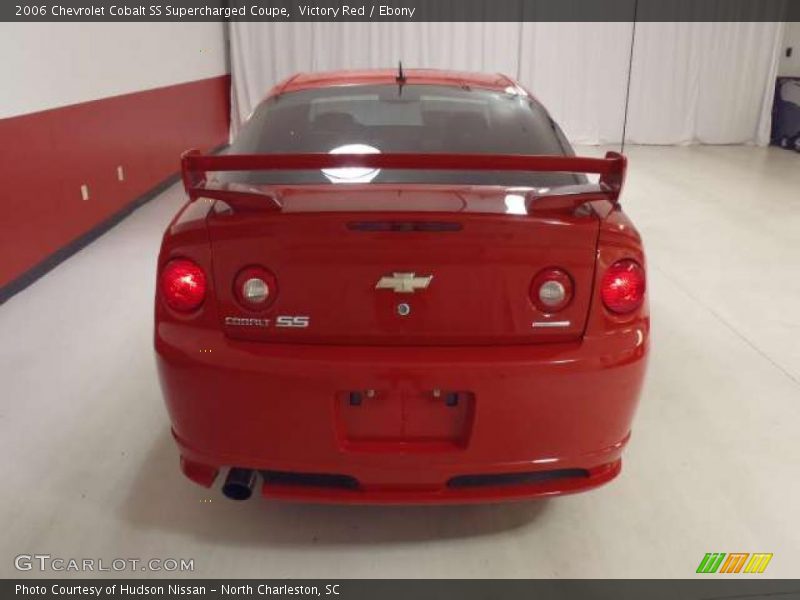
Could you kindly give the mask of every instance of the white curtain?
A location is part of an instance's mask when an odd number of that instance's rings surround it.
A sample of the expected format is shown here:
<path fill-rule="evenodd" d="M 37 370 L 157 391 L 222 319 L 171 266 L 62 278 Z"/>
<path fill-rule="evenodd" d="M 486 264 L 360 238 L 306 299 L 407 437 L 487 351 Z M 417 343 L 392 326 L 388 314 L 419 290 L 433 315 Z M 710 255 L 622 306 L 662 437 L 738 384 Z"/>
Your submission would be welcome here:
<path fill-rule="evenodd" d="M 783 23 L 715 22 L 691 23 L 638 23 L 634 50 L 627 140 L 634 143 L 655 144 L 705 143 L 714 144 L 756 143 L 765 146 L 769 141 L 772 102 L 783 35 Z"/>
<path fill-rule="evenodd" d="M 633 24 L 629 22 L 595 23 L 287 23 L 231 22 L 232 91 L 233 128 L 243 121 L 274 84 L 295 72 L 384 67 L 394 68 L 400 59 L 407 68 L 423 67 L 505 73 L 517 79 L 545 104 L 573 142 L 585 144 L 619 143 L 622 134 Z M 679 23 L 637 23 L 631 74 L 627 142 L 657 144 L 711 143 L 716 144 L 768 143 L 772 97 L 781 46 L 784 23 Z"/>

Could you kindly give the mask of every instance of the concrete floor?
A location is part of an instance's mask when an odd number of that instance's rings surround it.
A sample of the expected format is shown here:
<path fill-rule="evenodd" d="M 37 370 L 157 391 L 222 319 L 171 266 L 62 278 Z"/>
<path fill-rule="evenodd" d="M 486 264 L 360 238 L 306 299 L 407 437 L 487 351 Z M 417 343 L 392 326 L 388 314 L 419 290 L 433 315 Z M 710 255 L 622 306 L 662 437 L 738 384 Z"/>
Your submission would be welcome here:
<path fill-rule="evenodd" d="M 235 504 L 188 482 L 180 475 L 154 370 L 151 328 L 155 259 L 162 230 L 183 199 L 175 186 L 0 308 L 0 460 L 4 483 L 0 504 L 5 529 L 0 539 L 0 577 L 16 576 L 12 558 L 21 553 L 45 553 L 64 558 L 194 558 L 196 577 L 689 577 L 706 552 L 774 552 L 765 576 L 796 577 L 800 571 L 800 191 L 800 155 L 780 150 L 739 147 L 630 147 L 631 168 L 624 204 L 644 235 L 648 251 L 654 347 L 648 380 L 620 479 L 596 492 L 539 502 L 471 507 L 334 507 L 253 501 Z"/>

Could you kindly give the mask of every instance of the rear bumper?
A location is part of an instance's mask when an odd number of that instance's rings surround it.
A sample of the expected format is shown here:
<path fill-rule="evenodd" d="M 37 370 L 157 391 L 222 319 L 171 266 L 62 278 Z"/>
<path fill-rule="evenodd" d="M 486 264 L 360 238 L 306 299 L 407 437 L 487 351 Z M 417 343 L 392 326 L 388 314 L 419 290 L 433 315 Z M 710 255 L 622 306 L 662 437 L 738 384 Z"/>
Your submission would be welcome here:
<path fill-rule="evenodd" d="M 611 480 L 619 473 L 621 451 L 627 441 L 644 374 L 648 345 L 647 326 L 644 322 L 578 343 L 496 347 L 341 347 L 234 342 L 216 331 L 192 329 L 174 323 L 160 323 L 155 334 L 161 382 L 185 474 L 198 483 L 211 486 L 219 469 L 233 465 L 264 471 L 264 496 L 349 503 L 434 503 L 481 502 L 570 493 L 592 488 Z M 456 406 L 446 406 L 447 390 L 459 392 Z M 359 404 L 351 405 L 349 391 L 365 391 Z"/>

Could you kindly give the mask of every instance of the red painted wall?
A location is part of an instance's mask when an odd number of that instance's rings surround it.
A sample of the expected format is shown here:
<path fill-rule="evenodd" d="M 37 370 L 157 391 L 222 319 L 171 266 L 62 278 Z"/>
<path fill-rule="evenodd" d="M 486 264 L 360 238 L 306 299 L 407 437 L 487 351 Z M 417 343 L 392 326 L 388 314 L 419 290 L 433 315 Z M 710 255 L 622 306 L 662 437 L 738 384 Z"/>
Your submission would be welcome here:
<path fill-rule="evenodd" d="M 179 155 L 187 148 L 195 147 L 206 150 L 227 142 L 229 126 L 229 75 L 97 100 L 0 120 L 0 249 L 0 287 L 4 286 L 130 203 L 179 169 Z M 89 185 L 90 200 L 81 200 L 81 184 Z M 125 180 L 120 182 L 117 177 L 117 165 L 124 167 Z"/>

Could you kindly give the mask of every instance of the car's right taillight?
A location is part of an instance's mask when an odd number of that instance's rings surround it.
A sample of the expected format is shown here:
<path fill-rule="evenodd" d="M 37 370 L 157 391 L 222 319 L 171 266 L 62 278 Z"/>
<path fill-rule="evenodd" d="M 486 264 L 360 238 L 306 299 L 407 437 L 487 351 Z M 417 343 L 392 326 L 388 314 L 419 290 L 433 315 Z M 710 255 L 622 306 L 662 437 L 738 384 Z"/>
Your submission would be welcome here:
<path fill-rule="evenodd" d="M 268 270 L 259 266 L 250 266 L 241 270 L 237 275 L 234 282 L 234 293 L 240 304 L 246 308 L 256 311 L 266 309 L 274 301 L 278 290 L 276 277 Z"/>
<path fill-rule="evenodd" d="M 203 302 L 206 294 L 207 284 L 206 277 L 201 267 L 189 259 L 180 258 L 172 260 L 166 264 L 161 273 L 159 280 L 160 291 L 167 305 L 174 310 L 181 312 L 190 312 L 196 310 Z"/>
<path fill-rule="evenodd" d="M 632 259 L 623 259 L 614 263 L 608 268 L 603 276 L 601 284 L 601 295 L 603 303 L 608 310 L 616 314 L 625 314 L 633 312 L 641 306 L 644 300 L 646 285 L 645 272 L 641 265 Z"/>

